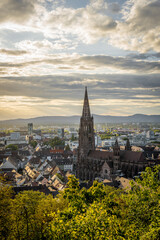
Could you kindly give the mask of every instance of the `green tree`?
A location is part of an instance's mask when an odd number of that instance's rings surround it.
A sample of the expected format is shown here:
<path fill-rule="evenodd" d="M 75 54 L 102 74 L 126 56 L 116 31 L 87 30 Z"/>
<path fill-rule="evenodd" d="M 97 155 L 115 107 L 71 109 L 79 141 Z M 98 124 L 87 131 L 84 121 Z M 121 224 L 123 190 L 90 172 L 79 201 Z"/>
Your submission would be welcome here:
<path fill-rule="evenodd" d="M 54 238 L 51 236 L 53 235 L 50 228 L 50 222 L 53 221 L 54 221 L 54 216 L 59 212 L 63 211 L 67 206 L 67 201 L 63 199 L 63 198 L 59 196 L 59 197 L 54 199 L 52 195 L 48 195 L 43 199 L 40 200 L 38 204 L 36 214 L 35 212 L 36 225 L 38 229 L 39 233 L 39 239 L 50 239 Z"/>
<path fill-rule="evenodd" d="M 0 177 L 0 239 L 8 239 L 8 236 L 10 231 L 11 219 L 11 209 L 12 193 L 13 195 L 12 189 L 11 187 L 7 185 L 4 178 Z"/>
<path fill-rule="evenodd" d="M 18 150 L 18 146 L 14 144 L 10 144 L 6 146 L 6 149 L 10 149 L 14 151 L 15 149 L 15 151 Z"/>
<path fill-rule="evenodd" d="M 126 137 L 121 138 L 125 141 L 129 139 Z"/>
<path fill-rule="evenodd" d="M 62 140 L 58 137 L 56 137 L 54 138 L 53 139 L 49 141 L 49 145 L 53 148 L 56 146 L 61 145 L 65 146 L 63 145 L 65 144 L 63 140 Z"/>
<path fill-rule="evenodd" d="M 157 165 L 152 168 L 148 167 L 147 167 L 145 171 L 141 173 L 140 179 L 135 180 L 138 181 L 136 182 L 143 186 L 154 190 L 157 191 L 159 189 L 160 185 L 160 165 Z"/>
<path fill-rule="evenodd" d="M 55 199 L 51 195 L 47 196 L 38 192 L 29 191 L 20 193 L 12 200 L 10 189 L 6 184 L 1 184 L 0 207 L 0 215 L 1 239 L 11 239 L 15 240 L 28 239 L 32 240 L 45 239 L 49 240 L 76 239 L 82 240 L 87 239 L 103 240 L 107 239 L 122 240 L 156 240 L 160 239 L 160 208 L 159 204 L 160 188 L 160 179 L 159 177 L 160 165 L 153 168 L 147 168 L 145 172 L 141 174 L 141 177 L 137 182 L 131 181 L 132 190 L 122 190 L 107 186 L 95 181 L 90 189 L 80 188 L 78 180 L 73 176 L 70 177 L 66 187 Z"/>
<path fill-rule="evenodd" d="M 63 183 L 65 180 L 64 176 L 63 176 L 59 173 L 56 174 L 56 175 Z"/>
<path fill-rule="evenodd" d="M 39 231 L 36 217 L 36 212 L 40 201 L 45 199 L 45 194 L 43 193 L 31 191 L 24 191 L 15 196 L 15 198 L 12 202 L 12 227 L 10 227 L 14 230 L 11 232 L 11 238 L 14 239 L 40 239 L 39 236 Z M 40 222 L 43 219 L 39 219 Z"/>
<path fill-rule="evenodd" d="M 67 144 L 65 148 L 66 151 L 71 151 L 69 144 Z"/>
<path fill-rule="evenodd" d="M 33 140 L 30 142 L 30 144 L 34 149 L 37 145 L 37 141 Z"/>
<path fill-rule="evenodd" d="M 74 136 L 74 134 L 72 134 L 71 139 L 71 141 L 75 141 L 76 139 Z"/>
<path fill-rule="evenodd" d="M 70 203 L 72 203 L 77 200 L 78 195 L 79 197 L 80 191 L 79 183 L 78 181 L 74 175 L 72 175 L 68 178 L 69 180 L 67 184 L 67 186 L 62 193 L 63 198 L 69 200 Z"/>

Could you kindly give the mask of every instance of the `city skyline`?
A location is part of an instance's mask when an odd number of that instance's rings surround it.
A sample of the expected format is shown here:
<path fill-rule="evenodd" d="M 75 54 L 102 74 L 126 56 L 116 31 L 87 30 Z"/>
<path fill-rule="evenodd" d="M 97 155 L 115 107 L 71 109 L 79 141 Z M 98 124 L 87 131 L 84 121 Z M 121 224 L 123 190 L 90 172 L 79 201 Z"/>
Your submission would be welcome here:
<path fill-rule="evenodd" d="M 32 0 L 28 1 L 24 0 L 19 1 L 15 0 L 1 0 L 0 5 L 1 16 L 0 17 L 0 102 L 0 120 L 22 118 L 28 118 L 40 116 L 54 116 L 81 115 L 84 91 L 85 86 L 87 86 L 89 95 L 91 111 L 94 114 L 119 116 L 126 116 L 140 113 L 157 115 L 160 114 L 160 34 L 159 36 L 160 28 L 160 0 L 122 0 L 118 1 L 92 0 L 61 0 L 57 1 L 47 0 Z"/>

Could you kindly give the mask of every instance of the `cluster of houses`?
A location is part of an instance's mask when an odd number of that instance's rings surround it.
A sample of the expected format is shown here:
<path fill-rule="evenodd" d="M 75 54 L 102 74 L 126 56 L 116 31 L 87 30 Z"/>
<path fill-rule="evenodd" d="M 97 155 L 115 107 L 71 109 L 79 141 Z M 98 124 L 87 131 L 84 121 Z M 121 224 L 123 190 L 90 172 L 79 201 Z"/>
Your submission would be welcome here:
<path fill-rule="evenodd" d="M 4 176 L 8 183 L 13 186 L 14 191 L 17 193 L 24 190 L 37 190 L 54 196 L 61 190 L 65 188 L 69 175 L 73 174 L 77 176 L 76 169 L 77 171 L 77 158 L 78 154 L 77 150 L 79 144 L 77 140 L 77 132 L 74 132 L 72 128 L 69 133 L 71 139 L 69 140 L 64 137 L 64 129 L 60 129 L 58 137 L 62 140 L 64 140 L 65 145 L 58 145 L 54 147 L 45 144 L 56 136 L 52 134 L 42 134 L 39 132 L 33 133 L 33 125 L 28 123 L 28 139 L 24 141 L 24 136 L 18 132 L 11 133 L 10 136 L 1 136 L 0 149 L 0 175 Z M 155 145 L 142 146 L 140 147 L 131 145 L 132 155 L 136 152 L 142 152 L 146 161 L 151 165 L 156 164 L 160 164 L 160 148 Z M 117 175 L 116 181 L 111 181 L 110 178 L 103 177 L 103 179 L 97 178 L 97 180 L 103 181 L 105 185 L 120 187 L 127 183 L 129 187 L 129 181 L 122 168 Z M 113 154 L 113 145 L 112 143 L 108 149 L 106 146 L 99 146 L 99 136 L 95 134 L 95 146 L 100 155 Z M 120 141 L 119 149 L 121 152 L 125 151 L 125 147 Z M 16 145 L 16 149 L 8 148 L 6 144 Z M 82 181 L 80 181 L 80 186 L 90 187 Z M 38 143 L 35 148 L 31 143 L 32 141 Z M 114 139 L 108 139 L 111 141 L 115 140 L 115 136 Z M 94 152 L 94 157 L 96 156 L 96 152 Z M 102 166 L 105 167 L 106 163 Z M 96 176 L 92 179 L 95 180 Z M 88 170 L 90 166 L 86 168 Z"/>
<path fill-rule="evenodd" d="M 6 149 L 4 148 L 0 150 L 0 174 L 4 176 L 7 181 L 13 186 L 15 191 L 28 190 L 32 189 L 35 190 L 39 190 L 50 193 L 54 195 L 65 187 L 67 180 L 68 176 L 74 172 L 74 164 L 75 152 L 71 151 L 65 151 L 62 146 L 56 146 L 54 150 L 50 147 L 44 145 L 38 144 L 35 149 L 29 145 L 18 145 L 18 150 Z"/>

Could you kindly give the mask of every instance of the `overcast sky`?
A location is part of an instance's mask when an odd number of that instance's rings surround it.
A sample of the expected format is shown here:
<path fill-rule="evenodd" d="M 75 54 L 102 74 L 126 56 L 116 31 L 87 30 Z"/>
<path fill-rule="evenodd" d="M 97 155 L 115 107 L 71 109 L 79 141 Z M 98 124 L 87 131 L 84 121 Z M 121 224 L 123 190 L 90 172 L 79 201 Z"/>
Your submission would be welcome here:
<path fill-rule="evenodd" d="M 80 115 L 82 111 L 82 106 L 84 94 L 84 87 L 88 85 L 88 90 L 91 108 L 91 112 L 95 114 L 112 115 L 130 115 L 138 113 L 147 114 L 160 114 L 160 0 L 89 0 L 0 0 L 0 120 L 18 118 L 27 118 L 39 116 L 70 115 Z"/>

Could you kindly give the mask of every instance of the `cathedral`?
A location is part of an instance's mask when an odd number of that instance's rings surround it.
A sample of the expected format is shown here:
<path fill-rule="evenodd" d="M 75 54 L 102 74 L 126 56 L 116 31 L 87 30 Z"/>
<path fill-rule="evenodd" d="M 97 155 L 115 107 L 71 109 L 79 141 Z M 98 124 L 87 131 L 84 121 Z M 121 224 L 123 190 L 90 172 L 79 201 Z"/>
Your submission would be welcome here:
<path fill-rule="evenodd" d="M 143 152 L 135 152 L 131 151 L 131 147 L 128 139 L 126 143 L 125 150 L 121 151 L 117 139 L 113 147 L 113 151 L 106 151 L 96 150 L 95 146 L 94 131 L 94 121 L 93 116 L 91 116 L 88 97 L 87 86 L 85 92 L 83 108 L 82 115 L 80 120 L 79 137 L 78 160 L 77 165 L 76 176 L 82 181 L 86 180 L 91 181 L 98 177 L 106 179 L 112 180 L 116 177 L 119 172 L 123 173 L 125 177 L 132 177 L 136 175 L 140 172 L 144 170 L 149 165 L 143 154 Z"/>

